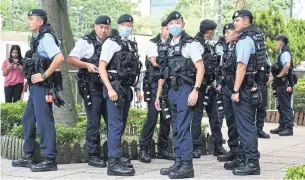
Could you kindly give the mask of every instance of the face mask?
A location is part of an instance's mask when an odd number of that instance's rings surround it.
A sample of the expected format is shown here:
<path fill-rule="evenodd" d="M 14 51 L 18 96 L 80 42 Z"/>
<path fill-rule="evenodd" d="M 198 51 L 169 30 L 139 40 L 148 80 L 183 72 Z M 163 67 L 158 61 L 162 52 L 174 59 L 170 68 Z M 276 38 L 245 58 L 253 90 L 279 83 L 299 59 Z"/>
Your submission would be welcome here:
<path fill-rule="evenodd" d="M 179 24 L 174 24 L 170 25 L 168 29 L 170 34 L 174 36 L 179 36 L 181 34 L 182 30 L 182 26 Z"/>
<path fill-rule="evenodd" d="M 119 27 L 119 35 L 125 38 L 129 36 L 131 34 L 132 30 L 132 28 L 123 26 L 124 27 Z"/>

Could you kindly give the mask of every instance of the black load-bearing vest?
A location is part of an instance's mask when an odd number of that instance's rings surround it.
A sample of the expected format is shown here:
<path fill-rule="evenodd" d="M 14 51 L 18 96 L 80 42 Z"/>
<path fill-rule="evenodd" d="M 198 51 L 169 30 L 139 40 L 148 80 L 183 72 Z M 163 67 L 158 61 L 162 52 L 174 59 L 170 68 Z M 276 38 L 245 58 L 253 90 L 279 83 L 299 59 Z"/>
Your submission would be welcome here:
<path fill-rule="evenodd" d="M 222 75 L 226 77 L 226 76 L 235 75 L 236 71 L 236 45 L 237 44 L 233 43 L 233 47 L 231 48 L 230 49 L 229 44 L 225 45 L 224 46 L 224 51 L 222 59 L 223 59 L 222 64 Z"/>

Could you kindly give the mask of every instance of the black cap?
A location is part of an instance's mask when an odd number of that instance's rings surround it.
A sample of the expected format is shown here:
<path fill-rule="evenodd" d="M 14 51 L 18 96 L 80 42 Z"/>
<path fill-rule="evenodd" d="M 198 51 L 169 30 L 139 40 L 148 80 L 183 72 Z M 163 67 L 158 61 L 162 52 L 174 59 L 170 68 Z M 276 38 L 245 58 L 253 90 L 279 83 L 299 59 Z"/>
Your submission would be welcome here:
<path fill-rule="evenodd" d="M 170 13 L 167 18 L 166 21 L 167 25 L 171 20 L 176 20 L 182 18 L 183 19 L 182 15 L 177 11 L 174 11 Z"/>
<path fill-rule="evenodd" d="M 167 21 L 163 21 L 161 24 L 161 27 L 163 27 L 167 26 Z"/>
<path fill-rule="evenodd" d="M 281 41 L 285 43 L 286 46 L 289 42 L 288 38 L 286 37 L 288 36 L 281 35 L 277 37 L 276 36 L 276 41 Z"/>
<path fill-rule="evenodd" d="M 40 9 L 31 9 L 33 10 L 29 11 L 28 16 L 47 16 L 47 14 L 44 10 Z"/>
<path fill-rule="evenodd" d="M 110 25 L 111 23 L 111 18 L 109 16 L 105 16 L 104 15 L 100 16 L 96 19 L 95 24 L 101 24 Z"/>
<path fill-rule="evenodd" d="M 208 30 L 212 30 L 216 29 L 217 25 L 214 21 L 207 19 L 205 20 L 203 20 L 200 24 L 200 31 L 203 29 Z"/>
<path fill-rule="evenodd" d="M 118 24 L 120 24 L 126 22 L 133 22 L 133 17 L 132 16 L 128 14 L 123 14 L 125 15 L 122 15 L 118 18 L 117 23 Z"/>
<path fill-rule="evenodd" d="M 242 9 L 244 10 L 239 10 L 234 13 L 232 17 L 233 20 L 238 17 L 240 17 L 249 16 L 252 23 L 253 17 L 252 12 L 250 10 Z"/>

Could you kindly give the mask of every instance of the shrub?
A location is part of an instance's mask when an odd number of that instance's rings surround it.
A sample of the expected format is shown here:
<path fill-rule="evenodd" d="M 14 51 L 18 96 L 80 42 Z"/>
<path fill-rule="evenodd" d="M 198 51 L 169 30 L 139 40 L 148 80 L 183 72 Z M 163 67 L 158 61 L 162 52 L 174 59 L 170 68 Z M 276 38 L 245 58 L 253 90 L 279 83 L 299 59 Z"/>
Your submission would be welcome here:
<path fill-rule="evenodd" d="M 294 179 L 298 180 L 300 179 L 304 180 L 305 178 L 305 163 L 304 165 L 289 167 L 286 172 L 286 175 L 284 179 L 287 180 Z"/>
<path fill-rule="evenodd" d="M 293 98 L 294 102 L 294 106 L 293 108 L 295 112 L 304 112 L 305 114 L 305 79 L 303 78 L 302 78 L 298 80 L 298 84 L 295 85 L 294 90 L 294 96 Z"/>

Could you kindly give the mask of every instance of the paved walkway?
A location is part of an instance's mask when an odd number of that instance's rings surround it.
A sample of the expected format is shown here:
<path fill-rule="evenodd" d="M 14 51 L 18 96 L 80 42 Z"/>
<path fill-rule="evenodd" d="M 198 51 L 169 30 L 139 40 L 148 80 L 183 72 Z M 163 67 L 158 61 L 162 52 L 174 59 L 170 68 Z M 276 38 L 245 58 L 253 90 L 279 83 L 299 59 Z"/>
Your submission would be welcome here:
<path fill-rule="evenodd" d="M 259 149 L 261 153 L 261 158 L 260 162 L 261 168 L 261 175 L 257 176 L 248 176 L 246 177 L 234 176 L 231 171 L 228 171 L 223 168 L 223 163 L 218 162 L 214 156 L 203 156 L 199 159 L 194 159 L 195 179 L 284 179 L 286 168 L 293 165 L 305 164 L 305 127 L 295 127 L 293 137 L 280 137 L 272 134 L 271 139 L 259 139 Z M 92 168 L 86 164 L 72 164 L 58 165 L 59 170 L 57 171 L 42 173 L 34 173 L 29 171 L 31 170 L 24 168 L 15 168 L 11 167 L 11 161 L 1 158 L 1 179 L 146 179 L 144 180 L 153 179 L 170 179 L 166 176 L 159 175 L 160 168 L 168 167 L 173 163 L 170 161 L 155 159 L 153 159 L 151 164 L 140 163 L 139 161 L 132 161 L 136 171 L 136 175 L 131 177 L 117 177 L 107 176 L 106 173 L 107 169 Z M 268 133 L 270 129 L 275 128 L 278 124 L 265 124 L 265 129 Z M 224 128 L 224 134 L 228 131 Z"/>

